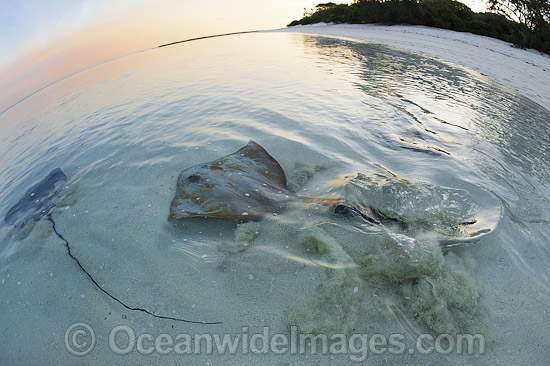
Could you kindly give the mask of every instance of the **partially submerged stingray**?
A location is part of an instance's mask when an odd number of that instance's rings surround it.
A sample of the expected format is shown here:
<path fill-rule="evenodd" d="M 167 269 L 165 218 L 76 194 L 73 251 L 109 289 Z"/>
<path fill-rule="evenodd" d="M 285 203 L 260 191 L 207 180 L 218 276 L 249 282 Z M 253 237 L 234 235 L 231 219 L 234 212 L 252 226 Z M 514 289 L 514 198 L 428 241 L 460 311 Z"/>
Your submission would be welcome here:
<path fill-rule="evenodd" d="M 266 213 L 281 213 L 290 202 L 299 201 L 310 204 L 319 204 L 331 207 L 331 212 L 338 215 L 347 216 L 359 216 L 371 223 L 380 223 L 372 216 L 376 214 L 368 207 L 357 204 L 349 205 L 342 198 L 317 198 L 299 197 L 286 189 L 287 183 L 285 173 L 277 161 L 261 146 L 252 140 L 236 152 L 210 162 L 197 165 L 182 171 L 178 177 L 176 193 L 170 208 L 169 220 L 180 219 L 192 217 L 209 217 L 242 222 L 258 219 Z"/>
<path fill-rule="evenodd" d="M 236 152 L 207 163 L 197 165 L 182 171 L 178 177 L 176 194 L 171 204 L 169 220 L 193 217 L 209 217 L 241 222 L 258 219 L 266 213 L 280 213 L 290 201 L 294 201 L 298 198 L 286 188 L 286 176 L 281 166 L 265 149 L 251 139 L 247 145 Z M 336 199 L 319 199 L 299 198 L 303 201 L 327 204 L 333 204 L 340 201 Z"/>
<path fill-rule="evenodd" d="M 331 213 L 342 216 L 353 216 L 361 218 L 371 224 L 382 224 L 397 225 L 406 230 L 409 224 L 398 218 L 384 215 L 381 211 L 357 202 L 348 202 L 342 198 L 310 198 L 298 197 L 287 189 L 285 173 L 279 164 L 265 149 L 251 139 L 246 145 L 234 153 L 222 157 L 213 161 L 193 166 L 181 172 L 178 177 L 175 197 L 171 203 L 169 220 L 197 217 L 208 217 L 241 222 L 258 219 L 267 213 L 279 213 L 292 202 L 314 203 L 329 206 Z M 455 231 L 458 235 L 446 233 L 440 242 L 445 246 L 477 238 L 493 230 L 478 227 L 478 221 L 471 218 L 465 221 L 456 222 L 448 232 Z"/>
<path fill-rule="evenodd" d="M 5 222 L 11 225 L 16 224 L 19 220 L 27 221 L 32 220 L 37 221 L 50 212 L 55 205 L 54 199 L 56 191 L 56 183 L 66 181 L 67 177 L 60 168 L 55 168 L 42 180 L 27 191 L 17 204 L 13 206 L 5 216 Z"/>

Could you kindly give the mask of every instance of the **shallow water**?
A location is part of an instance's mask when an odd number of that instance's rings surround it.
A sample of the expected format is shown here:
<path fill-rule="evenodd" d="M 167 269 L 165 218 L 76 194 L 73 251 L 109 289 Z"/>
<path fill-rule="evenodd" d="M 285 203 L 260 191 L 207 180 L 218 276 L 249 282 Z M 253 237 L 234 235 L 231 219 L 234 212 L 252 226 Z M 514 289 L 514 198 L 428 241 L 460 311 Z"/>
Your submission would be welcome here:
<path fill-rule="evenodd" d="M 488 347 L 484 355 L 370 354 L 367 361 L 394 364 L 546 364 L 550 297 L 549 242 L 549 111 L 477 73 L 458 66 L 377 45 L 296 34 L 258 33 L 208 39 L 144 51 L 92 68 L 46 88 L 0 115 L 0 191 L 0 212 L 6 213 L 32 185 L 60 166 L 70 179 L 60 189 L 58 205 L 52 213 L 57 229 L 70 244 L 73 253 L 103 288 L 132 307 L 144 308 L 159 315 L 224 324 L 212 325 L 182 323 L 128 310 L 99 290 L 73 261 L 47 219 L 39 220 L 32 229 L 0 224 L 1 356 L 5 364 L 60 363 L 154 363 L 190 362 L 194 364 L 299 364 L 349 362 L 349 354 L 248 354 L 142 355 L 138 349 L 122 357 L 109 350 L 109 333 L 116 325 L 128 325 L 138 334 L 217 333 L 261 333 L 264 326 L 270 326 L 270 332 L 288 334 L 290 324 L 304 332 L 382 334 L 402 333 L 413 345 L 416 334 L 483 333 Z M 179 171 L 236 151 L 251 139 L 262 145 L 283 166 L 292 189 L 307 197 L 342 197 L 372 208 L 389 219 L 377 226 L 358 219 L 332 216 L 324 206 L 294 204 L 283 215 L 267 215 L 257 223 L 238 224 L 203 218 L 173 223 L 167 221 Z M 76 321 L 90 324 L 97 337 L 95 348 L 80 361 L 65 349 L 65 330 Z M 449 249 L 439 245 L 450 241 L 457 245 Z"/>

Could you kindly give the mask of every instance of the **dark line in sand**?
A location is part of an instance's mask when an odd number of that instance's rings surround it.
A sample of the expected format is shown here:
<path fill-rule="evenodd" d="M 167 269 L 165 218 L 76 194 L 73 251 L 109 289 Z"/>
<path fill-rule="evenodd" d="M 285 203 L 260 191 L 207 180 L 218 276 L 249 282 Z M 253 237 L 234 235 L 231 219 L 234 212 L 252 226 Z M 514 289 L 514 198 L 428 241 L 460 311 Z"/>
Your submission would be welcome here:
<path fill-rule="evenodd" d="M 137 307 L 133 307 L 126 304 L 103 288 L 90 274 L 83 266 L 80 262 L 72 253 L 71 248 L 68 241 L 57 231 L 56 225 L 52 217 L 51 213 L 48 213 L 48 218 L 52 224 L 53 230 L 58 237 L 63 241 L 64 241 L 69 255 L 77 264 L 80 268 L 87 276 L 97 288 L 124 307 L 129 310 L 143 312 L 157 318 L 178 321 L 188 323 L 196 324 L 211 325 L 222 324 L 222 322 L 214 322 L 196 321 L 179 318 L 160 315 L 154 313 L 146 309 L 141 308 Z"/>

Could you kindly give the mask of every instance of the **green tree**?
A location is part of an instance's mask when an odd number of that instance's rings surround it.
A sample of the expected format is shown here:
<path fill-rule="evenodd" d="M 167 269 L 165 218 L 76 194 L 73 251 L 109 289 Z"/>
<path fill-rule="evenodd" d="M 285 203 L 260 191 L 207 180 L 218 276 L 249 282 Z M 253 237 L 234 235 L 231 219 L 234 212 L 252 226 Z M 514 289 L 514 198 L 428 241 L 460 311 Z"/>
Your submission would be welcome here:
<path fill-rule="evenodd" d="M 544 22 L 548 23 L 550 20 L 550 0 L 488 0 L 489 9 L 496 12 L 504 15 L 513 20 L 525 25 L 529 29 L 534 30 L 539 25 Z"/>
<path fill-rule="evenodd" d="M 510 19 L 519 22 L 516 29 L 521 38 L 515 42 L 521 47 L 532 47 L 547 53 L 550 49 L 550 0 L 488 0 L 489 9 L 496 12 L 504 15 Z"/>

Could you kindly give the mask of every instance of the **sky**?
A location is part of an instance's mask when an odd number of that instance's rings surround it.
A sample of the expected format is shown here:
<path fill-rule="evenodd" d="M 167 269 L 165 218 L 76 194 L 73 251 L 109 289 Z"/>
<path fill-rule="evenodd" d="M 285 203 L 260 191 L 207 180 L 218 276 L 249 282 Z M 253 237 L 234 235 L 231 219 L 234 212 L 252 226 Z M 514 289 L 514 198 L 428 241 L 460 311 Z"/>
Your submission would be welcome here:
<path fill-rule="evenodd" d="M 198 18 L 209 18 L 221 23 L 233 23 L 232 20 L 239 19 L 241 24 L 255 26 L 264 29 L 278 28 L 283 27 L 291 21 L 300 18 L 304 9 L 313 7 L 322 0 L 205 0 L 201 2 L 186 0 L 172 1 L 166 0 L 6 0 L 0 0 L 0 67 L 16 60 L 24 54 L 48 44 L 69 34 L 123 17 L 127 14 L 144 8 L 153 10 L 148 14 L 155 18 L 162 18 L 167 9 L 174 9 L 169 13 L 179 15 L 183 19 L 187 18 L 191 12 L 195 12 Z M 463 0 L 466 4 L 476 11 L 484 11 L 483 0 Z M 352 3 L 349 1 L 336 1 L 340 3 Z"/>
<path fill-rule="evenodd" d="M 283 27 L 291 21 L 300 18 L 305 8 L 314 7 L 320 0 L 205 0 L 201 1 L 181 0 L 27 0 L 0 0 L 0 68 L 16 60 L 24 54 L 55 42 L 74 33 L 113 21 L 128 23 L 130 15 L 137 18 L 144 17 L 145 24 L 153 24 L 158 21 L 153 28 L 164 27 L 178 23 L 178 17 L 182 22 L 195 19 L 216 30 L 238 28 L 237 30 L 270 29 Z M 177 40 L 177 34 L 175 39 L 167 38 L 166 42 Z M 158 29 L 152 29 L 152 33 L 160 33 Z M 352 1 L 343 1 L 344 4 Z M 185 24 L 179 24 L 184 28 Z"/>
<path fill-rule="evenodd" d="M 45 85 L 84 68 L 121 55 L 162 44 L 200 36 L 251 30 L 283 28 L 293 20 L 301 18 L 305 9 L 310 9 L 322 1 L 316 0 L 108 0 L 0 0 L 0 113 L 7 104 L 14 103 L 32 88 L 31 84 Z M 462 0 L 475 11 L 485 11 L 484 0 Z M 334 1 L 349 4 L 352 0 Z"/>

